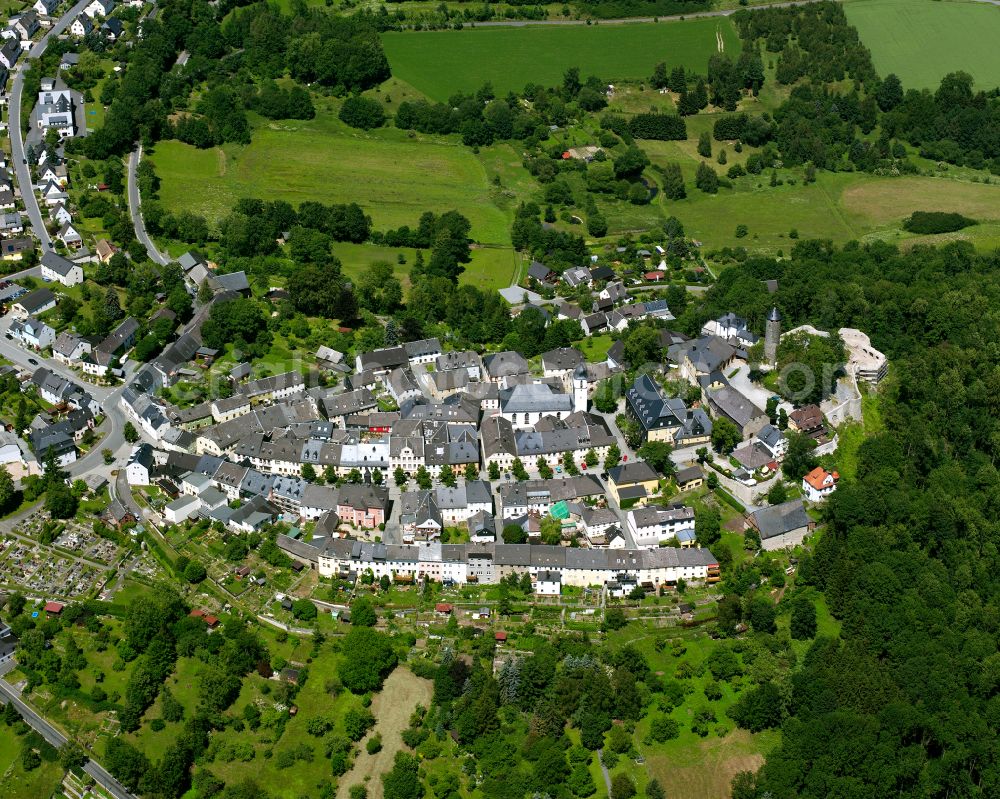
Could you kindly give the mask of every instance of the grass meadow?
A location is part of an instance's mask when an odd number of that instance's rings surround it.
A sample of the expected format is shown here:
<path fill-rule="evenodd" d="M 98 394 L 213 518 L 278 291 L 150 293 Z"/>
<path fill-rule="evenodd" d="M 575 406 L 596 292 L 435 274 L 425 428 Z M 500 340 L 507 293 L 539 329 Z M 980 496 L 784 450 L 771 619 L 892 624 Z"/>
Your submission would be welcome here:
<path fill-rule="evenodd" d="M 509 245 L 509 217 L 492 203 L 483 166 L 471 151 L 457 142 L 435 137 L 411 136 L 390 126 L 367 134 L 342 125 L 329 101 L 321 101 L 315 120 L 271 122 L 257 118 L 250 146 L 231 145 L 201 150 L 174 140 L 159 142 L 150 157 L 161 179 L 160 199 L 172 211 L 186 208 L 217 222 L 227 215 L 238 198 L 283 199 L 297 205 L 306 199 L 330 203 L 358 202 L 379 229 L 415 224 L 425 210 L 440 212 L 457 209 L 470 218 L 473 238 L 485 244 Z"/>
<path fill-rule="evenodd" d="M 946 73 L 962 70 L 974 76 L 978 88 L 989 89 L 1000 85 L 1000 8 L 980 2 L 941 2 L 937 0 L 852 0 L 844 5 L 848 19 L 858 30 L 865 45 L 871 50 L 875 65 L 880 74 L 897 73 L 906 88 L 935 88 Z"/>
<path fill-rule="evenodd" d="M 596 75 L 606 81 L 647 79 L 657 62 L 664 61 L 670 66 L 683 65 L 704 74 L 709 56 L 717 52 L 720 35 L 726 54 L 739 54 L 740 41 L 729 19 L 700 19 L 677 22 L 584 26 L 532 26 L 517 28 L 483 28 L 459 31 L 421 32 L 388 32 L 382 38 L 394 75 L 436 100 L 443 101 L 456 91 L 472 92 L 489 80 L 498 94 L 521 90 L 528 82 L 550 86 L 559 84 L 567 67 L 579 66 L 582 76 Z"/>
<path fill-rule="evenodd" d="M 688 185 L 688 198 L 678 202 L 659 198 L 659 208 L 664 216 L 674 215 L 684 223 L 687 234 L 706 243 L 708 247 L 741 246 L 760 252 L 788 251 L 793 243 L 789 235 L 794 228 L 800 239 L 825 238 L 840 244 L 852 240 L 883 240 L 905 246 L 956 239 L 967 240 L 982 249 L 992 249 L 1000 244 L 1000 185 L 979 183 L 958 175 L 946 177 L 912 176 L 890 178 L 858 173 L 819 172 L 815 183 L 806 185 L 801 182 L 801 170 L 778 170 L 784 185 L 771 187 L 769 173 L 735 179 L 733 189 L 721 189 L 717 195 L 704 194 L 692 186 L 700 158 L 694 151 L 697 132 L 688 131 L 691 138 L 683 142 L 641 142 L 653 164 L 680 163 Z M 915 210 L 957 211 L 977 220 L 981 223 L 948 236 L 914 236 L 902 230 L 901 222 Z M 736 238 L 736 225 L 748 225 L 749 237 Z M 730 164 L 740 159 L 729 146 Z M 714 151 L 725 146 L 713 141 Z M 726 169 L 712 163 L 721 174 Z M 648 212 L 653 206 L 642 207 Z"/>

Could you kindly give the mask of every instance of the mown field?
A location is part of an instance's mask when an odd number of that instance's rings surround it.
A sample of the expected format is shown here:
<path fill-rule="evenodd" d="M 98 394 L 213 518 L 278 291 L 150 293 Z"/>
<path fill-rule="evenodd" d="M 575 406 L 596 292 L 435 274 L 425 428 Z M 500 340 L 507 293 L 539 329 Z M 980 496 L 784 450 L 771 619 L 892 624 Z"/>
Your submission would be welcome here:
<path fill-rule="evenodd" d="M 980 2 L 941 2 L 937 0 L 853 0 L 844 5 L 848 19 L 858 30 L 865 44 L 871 50 L 876 68 L 882 76 L 894 71 L 901 79 L 905 88 L 932 88 L 937 86 L 943 76 L 950 72 L 961 70 L 971 74 L 980 88 L 988 89 L 1000 85 L 1000 8 Z"/>
<path fill-rule="evenodd" d="M 548 86 L 560 83 L 566 68 L 579 67 L 582 76 L 596 75 L 607 81 L 648 78 L 657 62 L 688 67 L 704 74 L 709 56 L 718 51 L 720 36 L 725 53 L 739 54 L 740 41 L 729 19 L 698 19 L 681 22 L 561 27 L 483 28 L 459 31 L 385 33 L 383 41 L 394 75 L 441 102 L 457 91 L 473 92 L 489 80 L 498 94 L 521 90 L 529 82 Z"/>
<path fill-rule="evenodd" d="M 424 211 L 442 212 L 457 208 L 471 220 L 473 238 L 487 244 L 510 244 L 508 216 L 491 203 L 485 170 L 472 152 L 458 142 L 429 137 L 410 136 L 391 127 L 367 134 L 340 124 L 334 109 L 320 104 L 315 120 L 270 122 L 256 118 L 252 143 L 246 147 L 233 145 L 203 150 L 175 141 L 162 141 L 150 155 L 161 181 L 160 199 L 171 210 L 189 209 L 215 222 L 227 215 L 238 198 L 284 199 L 296 205 L 305 200 L 333 203 L 358 202 L 380 230 L 416 223 Z"/>

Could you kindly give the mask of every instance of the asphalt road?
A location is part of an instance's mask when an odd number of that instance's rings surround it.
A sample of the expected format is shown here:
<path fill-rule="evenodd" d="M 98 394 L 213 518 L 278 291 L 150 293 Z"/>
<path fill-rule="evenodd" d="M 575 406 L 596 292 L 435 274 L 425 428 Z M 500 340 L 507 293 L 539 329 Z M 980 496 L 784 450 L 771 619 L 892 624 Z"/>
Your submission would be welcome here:
<path fill-rule="evenodd" d="M 43 253 L 51 248 L 51 241 L 45 226 L 31 179 L 29 166 L 25 163 L 25 154 L 21 126 L 21 102 L 24 78 L 24 72 L 29 69 L 28 60 L 40 57 L 44 52 L 51 36 L 57 36 L 69 26 L 88 4 L 89 0 L 80 0 L 41 37 L 15 67 L 8 107 L 11 150 L 17 184 L 20 188 L 27 215 L 35 235 L 39 240 Z"/>
<path fill-rule="evenodd" d="M 162 265 L 169 263 L 169 258 L 158 250 L 146 231 L 141 213 L 141 200 L 136 175 L 138 163 L 141 158 L 141 143 L 134 152 L 130 153 L 128 161 L 128 198 L 130 213 L 137 239 L 145 248 L 151 260 Z"/>
<path fill-rule="evenodd" d="M 41 734 L 44 739 L 53 746 L 58 748 L 66 742 L 67 738 L 61 732 L 22 701 L 13 688 L 6 681 L 0 680 L 0 699 L 3 703 L 12 702 L 25 720 L 31 727 Z M 106 789 L 117 799 L 137 799 L 128 791 L 115 778 L 96 762 L 89 759 L 83 770 L 93 777 L 96 782 Z"/>

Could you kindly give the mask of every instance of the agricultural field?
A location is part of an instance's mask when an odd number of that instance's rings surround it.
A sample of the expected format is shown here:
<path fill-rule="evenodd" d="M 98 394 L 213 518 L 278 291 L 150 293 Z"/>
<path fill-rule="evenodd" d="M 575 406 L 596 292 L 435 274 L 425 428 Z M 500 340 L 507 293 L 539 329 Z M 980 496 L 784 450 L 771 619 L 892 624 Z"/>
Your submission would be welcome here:
<path fill-rule="evenodd" d="M 962 70 L 974 77 L 979 88 L 990 89 L 1000 84 L 1000 49 L 996 46 L 1000 35 L 1000 8 L 982 2 L 940 2 L 936 0 L 852 0 L 844 5 L 849 22 L 856 27 L 864 43 L 871 50 L 875 66 L 880 74 L 896 73 L 901 79 L 905 88 L 935 88 L 946 73 Z"/>
<path fill-rule="evenodd" d="M 682 65 L 704 73 L 709 56 L 721 50 L 733 56 L 739 53 L 740 41 L 729 19 L 699 19 L 680 22 L 593 26 L 533 26 L 517 28 L 481 28 L 467 31 L 415 32 L 389 32 L 382 38 L 394 75 L 436 100 L 443 101 L 456 91 L 472 92 L 489 80 L 498 94 L 522 90 L 526 84 L 557 85 L 568 67 L 578 66 L 582 76 L 596 75 L 606 81 L 647 79 L 657 62 L 664 61 L 670 66 Z"/>
<path fill-rule="evenodd" d="M 366 134 L 340 124 L 334 103 L 320 101 L 315 120 L 272 122 L 256 119 L 252 143 L 245 147 L 233 145 L 203 150 L 175 141 L 160 142 L 150 156 L 162 181 L 160 196 L 163 205 L 172 212 L 188 208 L 215 223 L 227 215 L 238 198 L 282 199 L 296 205 L 305 200 L 337 203 L 358 202 L 380 229 L 416 224 L 421 213 L 428 210 L 442 212 L 458 208 L 472 221 L 472 237 L 484 244 L 510 245 L 508 216 L 491 202 L 484 168 L 472 152 L 457 141 L 413 135 L 389 127 Z"/>

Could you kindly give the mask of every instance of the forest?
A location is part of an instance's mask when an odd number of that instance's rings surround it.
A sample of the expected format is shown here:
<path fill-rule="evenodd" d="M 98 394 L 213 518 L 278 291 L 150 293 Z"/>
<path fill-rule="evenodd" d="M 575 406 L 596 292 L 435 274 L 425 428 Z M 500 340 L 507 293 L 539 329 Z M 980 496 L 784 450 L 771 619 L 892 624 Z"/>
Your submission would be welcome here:
<path fill-rule="evenodd" d="M 813 554 L 801 562 L 799 584 L 823 590 L 832 613 L 844 623 L 840 640 L 817 639 L 783 697 L 782 741 L 757 776 L 742 775 L 734 785 L 734 799 L 848 796 L 993 796 L 999 791 L 997 731 L 1000 726 L 1000 618 L 998 569 L 1000 529 L 996 520 L 1000 493 L 997 353 L 1000 349 L 1000 254 L 978 255 L 965 243 L 902 252 L 883 244 L 832 247 L 819 241 L 798 243 L 789 260 L 751 259 L 740 269 L 726 271 L 698 306 L 691 305 L 678 323 L 688 330 L 728 309 L 759 323 L 775 301 L 790 326 L 808 322 L 827 330 L 850 325 L 864 329 L 892 363 L 892 375 L 882 390 L 884 430 L 861 444 L 857 479 L 843 483 L 823 508 L 827 529 Z M 763 279 L 778 279 L 778 294 L 768 296 Z"/>

